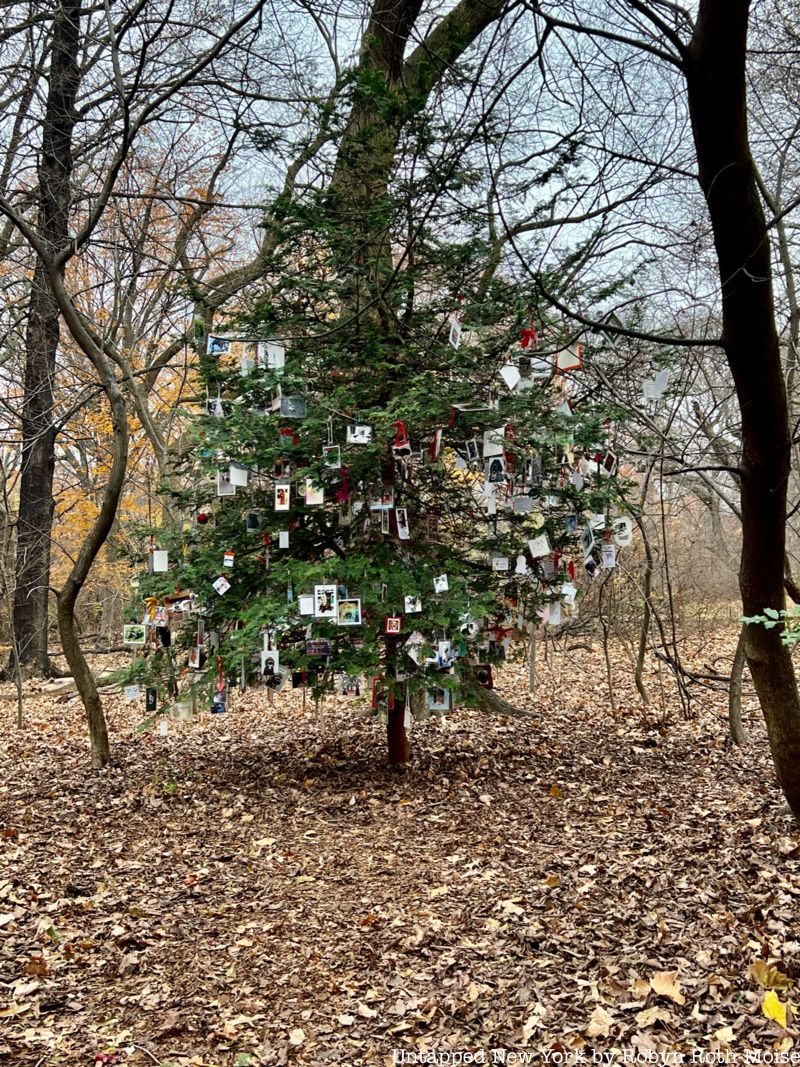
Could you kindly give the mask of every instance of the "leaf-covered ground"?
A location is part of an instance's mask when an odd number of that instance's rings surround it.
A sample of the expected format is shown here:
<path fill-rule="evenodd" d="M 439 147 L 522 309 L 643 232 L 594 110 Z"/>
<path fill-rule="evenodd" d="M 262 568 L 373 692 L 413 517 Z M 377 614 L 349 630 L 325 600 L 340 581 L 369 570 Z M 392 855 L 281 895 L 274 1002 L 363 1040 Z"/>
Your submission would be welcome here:
<path fill-rule="evenodd" d="M 382 727 L 356 716 L 354 700 L 329 700 L 319 715 L 293 695 L 270 706 L 263 695 L 244 694 L 228 714 L 169 724 L 169 735 L 133 732 L 144 713 L 116 698 L 108 700 L 117 764 L 101 774 L 90 773 L 80 707 L 27 690 L 24 731 L 15 728 L 13 700 L 0 703 L 5 741 L 0 759 L 0 1060 L 13 1064 L 90 1064 L 101 1054 L 130 1065 L 390 1064 L 393 1050 L 495 1053 L 528 1050 L 539 1063 L 551 1052 L 616 1053 L 678 1052 L 800 1049 L 800 1031 L 783 1007 L 800 996 L 785 984 L 800 974 L 800 860 L 792 854 L 799 838 L 772 777 L 764 736 L 751 697 L 746 702 L 753 744 L 741 752 L 726 743 L 725 693 L 702 691 L 697 720 L 685 723 L 674 709 L 666 727 L 640 711 L 624 656 L 615 656 L 618 714 L 610 715 L 601 652 L 597 648 L 559 654 L 540 664 L 535 721 L 509 721 L 464 711 L 414 727 L 414 766 L 403 776 L 385 769 Z M 525 670 L 509 666 L 501 676 L 503 695 L 529 705 Z M 715 650 L 699 640 L 694 662 L 725 668 L 728 637 Z M 651 688 L 673 700 L 670 682 L 650 672 Z"/>

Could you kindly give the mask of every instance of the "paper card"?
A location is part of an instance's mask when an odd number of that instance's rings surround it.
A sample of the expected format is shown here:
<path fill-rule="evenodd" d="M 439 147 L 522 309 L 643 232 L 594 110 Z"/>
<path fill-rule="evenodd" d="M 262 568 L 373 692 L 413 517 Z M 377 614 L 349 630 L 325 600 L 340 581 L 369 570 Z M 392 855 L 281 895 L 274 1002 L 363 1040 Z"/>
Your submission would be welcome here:
<path fill-rule="evenodd" d="M 353 425 L 348 425 L 346 433 L 346 440 L 348 444 L 356 444 L 363 445 L 371 443 L 372 439 L 372 427 L 368 425 L 355 424 Z"/>
<path fill-rule="evenodd" d="M 531 497 L 523 496 L 517 496 L 512 498 L 511 504 L 513 512 L 517 514 L 530 514 L 533 510 L 533 500 Z"/>
<path fill-rule="evenodd" d="M 314 617 L 322 619 L 327 619 L 335 621 L 337 617 L 337 585 L 316 585 L 314 588 Z"/>
<path fill-rule="evenodd" d="M 289 531 L 279 531 L 278 538 L 278 545 L 279 549 L 289 549 Z"/>
<path fill-rule="evenodd" d="M 419 665 L 422 650 L 425 640 L 422 634 L 418 631 L 413 631 L 406 641 L 403 647 L 404 651 L 415 664 Z"/>
<path fill-rule="evenodd" d="M 223 565 L 229 568 L 233 568 L 234 564 L 235 555 L 233 551 L 228 550 L 223 553 Z"/>
<path fill-rule="evenodd" d="M 633 538 L 632 520 L 628 517 L 622 516 L 612 520 L 613 539 L 615 544 L 621 548 L 629 546 L 632 542 Z"/>
<path fill-rule="evenodd" d="M 603 567 L 608 570 L 614 569 L 616 566 L 616 549 L 614 544 L 603 544 L 601 556 Z"/>
<path fill-rule="evenodd" d="M 229 581 L 223 576 L 221 576 L 213 582 L 213 587 L 219 595 L 222 595 L 228 591 L 231 586 Z"/>
<path fill-rule="evenodd" d="M 643 381 L 643 399 L 661 399 L 668 388 L 670 375 L 668 370 L 662 370 L 657 373 L 653 379 Z"/>
<path fill-rule="evenodd" d="M 125 686 L 123 691 L 125 702 L 134 702 L 140 700 L 140 688 L 138 684 L 134 684 Z"/>
<path fill-rule="evenodd" d="M 231 481 L 228 473 L 223 471 L 218 471 L 217 480 L 217 496 L 222 497 L 235 496 L 236 492 L 236 486 Z"/>
<path fill-rule="evenodd" d="M 508 557 L 502 556 L 493 556 L 491 561 L 492 565 L 492 570 L 496 572 L 507 572 L 509 569 L 509 561 Z"/>
<path fill-rule="evenodd" d="M 574 487 L 579 491 L 583 489 L 584 484 L 584 477 L 579 470 L 572 469 L 570 473 L 570 479 Z"/>
<path fill-rule="evenodd" d="M 526 557 L 523 555 L 517 555 L 516 561 L 515 574 L 522 575 L 526 575 L 528 572 L 528 567 Z"/>
<path fill-rule="evenodd" d="M 581 543 L 585 558 L 588 558 L 591 554 L 595 546 L 595 539 L 591 524 L 587 524 L 584 528 L 581 538 Z"/>
<path fill-rule="evenodd" d="M 422 612 L 422 604 L 421 597 L 412 595 L 406 595 L 404 598 L 404 606 L 405 614 L 413 614 Z"/>
<path fill-rule="evenodd" d="M 410 539 L 410 528 L 408 520 L 407 509 L 403 508 L 396 508 L 395 511 L 398 538 L 402 540 Z"/>
<path fill-rule="evenodd" d="M 255 368 L 256 362 L 251 352 L 245 349 L 240 358 L 240 374 L 244 377 L 250 375 Z"/>
<path fill-rule="evenodd" d="M 551 602 L 548 607 L 548 623 L 553 626 L 557 626 L 561 624 L 562 618 L 562 607 L 560 602 Z"/>
<path fill-rule="evenodd" d="M 275 511 L 286 511 L 290 510 L 290 496 L 291 488 L 290 484 L 276 484 L 274 493 Z"/>
<path fill-rule="evenodd" d="M 324 500 L 324 489 L 316 484 L 313 478 L 307 478 L 305 482 L 305 502 L 306 506 L 315 506 L 323 504 Z"/>
<path fill-rule="evenodd" d="M 575 601 L 577 594 L 577 587 L 572 583 L 564 583 L 561 588 L 561 593 L 563 601 L 566 605 L 571 606 Z"/>
<path fill-rule="evenodd" d="M 168 551 L 164 550 L 154 550 L 152 553 L 152 568 L 154 573 L 164 572 L 168 571 Z"/>
<path fill-rule="evenodd" d="M 478 443 L 476 438 L 471 438 L 465 442 L 465 454 L 466 458 L 469 463 L 477 463 L 480 459 L 480 455 Z"/>
<path fill-rule="evenodd" d="M 556 369 L 562 373 L 580 369 L 582 365 L 582 347 L 580 343 L 576 343 L 572 349 L 568 349 L 557 353 L 555 363 Z"/>
<path fill-rule="evenodd" d="M 284 367 L 285 363 L 285 349 L 282 343 L 275 341 L 260 341 L 257 347 L 257 362 L 259 367 L 270 369 L 280 369 Z"/>
<path fill-rule="evenodd" d="M 297 599 L 299 614 L 302 616 L 313 616 L 314 612 L 314 598 L 313 594 L 300 594 Z"/>
<path fill-rule="evenodd" d="M 462 325 L 459 318 L 458 313 L 454 313 L 450 321 L 450 327 L 448 339 L 450 345 L 456 350 L 460 347 L 462 332 Z"/>
<path fill-rule="evenodd" d="M 521 375 L 518 367 L 512 364 L 507 364 L 500 369 L 500 375 L 503 379 L 509 390 L 513 391 L 516 387 L 521 379 Z"/>
<path fill-rule="evenodd" d="M 206 350 L 208 355 L 222 355 L 230 353 L 231 340 L 214 334 L 209 334 L 207 341 L 207 348 Z"/>
<path fill-rule="evenodd" d="M 536 538 L 529 540 L 528 545 L 529 551 L 533 559 L 541 558 L 548 555 L 552 551 L 548 535 L 545 533 L 537 536 Z"/>
<path fill-rule="evenodd" d="M 212 398 L 210 397 L 206 399 L 206 415 L 217 418 L 225 418 L 225 408 L 221 397 Z"/>
<path fill-rule="evenodd" d="M 535 355 L 530 357 L 530 373 L 532 379 L 547 378 L 551 376 L 553 369 L 550 358 L 546 356 Z"/>
<path fill-rule="evenodd" d="M 483 435 L 483 456 L 485 460 L 497 456 L 502 456 L 504 450 L 505 430 L 505 425 L 495 429 L 485 431 Z"/>
<path fill-rule="evenodd" d="M 275 682 L 277 677 L 280 666 L 280 655 L 277 650 L 272 649 L 268 650 L 262 650 L 260 657 L 261 663 L 261 671 L 262 677 L 267 685 Z"/>
<path fill-rule="evenodd" d="M 228 478 L 231 484 L 236 487 L 246 487 L 248 484 L 248 469 L 241 464 L 231 463 L 229 469 Z"/>
<path fill-rule="evenodd" d="M 438 576 L 434 577 L 433 582 L 434 592 L 440 594 L 449 591 L 449 583 L 447 574 L 443 574 Z"/>
<path fill-rule="evenodd" d="M 358 626 L 362 625 L 362 615 L 361 602 L 360 598 L 343 598 L 338 600 L 337 609 L 337 621 L 339 626 Z"/>

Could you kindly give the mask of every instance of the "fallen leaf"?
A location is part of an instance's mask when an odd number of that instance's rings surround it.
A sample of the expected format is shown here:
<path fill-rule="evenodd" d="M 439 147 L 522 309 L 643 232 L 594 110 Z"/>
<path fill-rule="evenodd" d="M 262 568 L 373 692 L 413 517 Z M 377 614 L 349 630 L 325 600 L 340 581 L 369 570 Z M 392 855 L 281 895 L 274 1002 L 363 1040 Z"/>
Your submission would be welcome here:
<path fill-rule="evenodd" d="M 637 1026 L 643 1029 L 653 1025 L 655 1022 L 660 1021 L 667 1023 L 671 1021 L 671 1016 L 665 1009 L 655 1006 L 641 1011 L 637 1013 L 636 1018 Z"/>
<path fill-rule="evenodd" d="M 650 979 L 650 988 L 658 995 L 666 997 L 680 1005 L 686 1004 L 686 999 L 682 992 L 679 984 L 677 980 L 677 972 L 660 972 Z"/>
<path fill-rule="evenodd" d="M 793 984 L 793 980 L 765 961 L 758 959 L 750 966 L 749 973 L 752 979 L 759 985 L 767 989 L 789 989 Z"/>
<path fill-rule="evenodd" d="M 765 995 L 762 1002 L 762 1011 L 765 1017 L 778 1023 L 781 1027 L 785 1029 L 787 1025 L 787 1005 L 783 1003 L 773 990 L 769 990 Z"/>
<path fill-rule="evenodd" d="M 615 1019 L 602 1006 L 598 1005 L 593 1011 L 588 1024 L 585 1030 L 586 1035 L 590 1037 L 602 1036 L 609 1037 L 610 1028 L 615 1024 Z"/>
<path fill-rule="evenodd" d="M 297 1028 L 289 1031 L 289 1043 L 294 1046 L 299 1046 L 303 1044 L 306 1038 L 303 1028 Z"/>

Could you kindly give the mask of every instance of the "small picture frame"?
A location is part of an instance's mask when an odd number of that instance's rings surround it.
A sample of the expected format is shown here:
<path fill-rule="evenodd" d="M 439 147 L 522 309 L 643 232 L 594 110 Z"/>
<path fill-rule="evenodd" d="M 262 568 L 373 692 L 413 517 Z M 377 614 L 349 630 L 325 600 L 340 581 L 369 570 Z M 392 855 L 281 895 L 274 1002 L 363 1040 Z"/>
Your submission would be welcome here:
<path fill-rule="evenodd" d="M 305 418 L 307 413 L 307 400 L 303 397 L 281 395 L 280 400 L 280 413 L 283 418 Z"/>
<path fill-rule="evenodd" d="M 262 650 L 260 655 L 261 663 L 261 675 L 264 682 L 268 687 L 274 688 L 278 685 L 280 678 L 280 655 L 277 650 L 272 649 L 268 650 Z"/>
<path fill-rule="evenodd" d="M 362 625 L 362 617 L 361 602 L 360 598 L 343 598 L 338 601 L 337 609 L 339 626 L 358 626 Z"/>
<path fill-rule="evenodd" d="M 334 583 L 314 586 L 314 617 L 320 619 L 326 619 L 335 621 L 337 618 L 337 586 Z"/>
<path fill-rule="evenodd" d="M 220 596 L 225 594 L 231 587 L 230 582 L 224 576 L 220 576 L 212 583 L 213 587 Z"/>
<path fill-rule="evenodd" d="M 373 431 L 371 426 L 361 424 L 347 425 L 346 440 L 348 444 L 366 445 L 371 443 Z"/>
<path fill-rule="evenodd" d="M 405 614 L 417 614 L 422 612 L 422 601 L 420 596 L 412 595 L 406 595 L 404 598 L 404 606 Z"/>
<path fill-rule="evenodd" d="M 454 313 L 451 317 L 450 322 L 450 327 L 448 337 L 448 341 L 453 349 L 458 350 L 461 344 L 462 330 L 462 325 L 459 318 L 458 313 Z"/>
<path fill-rule="evenodd" d="M 229 472 L 222 471 L 218 471 L 217 480 L 217 497 L 227 497 L 236 495 L 236 486 L 230 481 Z"/>
<path fill-rule="evenodd" d="M 151 558 L 152 564 L 152 573 L 158 573 L 167 572 L 169 567 L 169 555 L 167 550 L 153 550 Z"/>
<path fill-rule="evenodd" d="M 285 364 L 285 349 L 282 343 L 275 341 L 259 341 L 257 347 L 257 364 L 260 368 L 271 369 L 282 369 Z"/>
<path fill-rule="evenodd" d="M 437 594 L 446 593 L 449 589 L 449 583 L 447 574 L 443 574 L 438 576 L 434 577 L 433 582 L 434 592 Z"/>
<path fill-rule="evenodd" d="M 231 340 L 215 334 L 208 334 L 206 350 L 207 355 L 216 356 L 228 354 L 230 352 Z"/>
<path fill-rule="evenodd" d="M 224 403 L 221 397 L 207 397 L 205 402 L 206 414 L 211 417 L 224 418 L 226 413 Z"/>
<path fill-rule="evenodd" d="M 275 511 L 290 511 L 290 501 L 291 485 L 287 483 L 283 484 L 276 484 L 274 493 Z"/>
<path fill-rule="evenodd" d="M 313 478 L 306 478 L 305 485 L 305 502 L 306 506 L 318 506 L 324 504 L 324 489 L 315 482 Z"/>
<path fill-rule="evenodd" d="M 145 627 L 140 624 L 127 624 L 123 626 L 123 643 L 135 647 L 140 647 L 145 645 L 146 635 Z"/>
<path fill-rule="evenodd" d="M 476 683 L 479 687 L 490 690 L 494 688 L 492 668 L 491 664 L 476 664 L 474 668 L 474 675 Z"/>
<path fill-rule="evenodd" d="M 485 473 L 486 481 L 491 484 L 496 484 L 504 482 L 506 473 L 506 460 L 501 456 L 494 456 L 486 461 L 485 468 Z"/>
<path fill-rule="evenodd" d="M 493 572 L 507 572 L 509 569 L 509 561 L 508 557 L 502 556 L 493 556 L 491 562 Z"/>
<path fill-rule="evenodd" d="M 467 461 L 473 463 L 477 463 L 480 458 L 479 446 L 476 438 L 471 438 L 465 442 L 465 453 Z"/>
<path fill-rule="evenodd" d="M 395 508 L 395 514 L 397 529 L 397 535 L 399 539 L 404 540 L 410 539 L 410 529 L 407 512 L 407 508 Z"/>
<path fill-rule="evenodd" d="M 449 689 L 441 687 L 431 688 L 426 690 L 426 705 L 429 711 L 449 711 L 451 704 L 451 695 Z"/>
<path fill-rule="evenodd" d="M 323 459 L 325 467 L 332 469 L 341 469 L 341 445 L 327 445 L 322 448 Z"/>
<path fill-rule="evenodd" d="M 398 615 L 386 616 L 384 627 L 384 633 L 388 635 L 399 635 L 402 631 L 402 616 Z"/>

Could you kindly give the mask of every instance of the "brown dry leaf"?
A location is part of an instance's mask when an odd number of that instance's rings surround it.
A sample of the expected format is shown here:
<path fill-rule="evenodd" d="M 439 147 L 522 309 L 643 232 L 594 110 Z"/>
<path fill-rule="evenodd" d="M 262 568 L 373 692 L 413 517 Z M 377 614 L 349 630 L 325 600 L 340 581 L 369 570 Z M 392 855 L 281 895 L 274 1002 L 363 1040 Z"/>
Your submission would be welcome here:
<path fill-rule="evenodd" d="M 637 1013 L 636 1018 L 637 1026 L 643 1029 L 653 1025 L 655 1022 L 660 1021 L 667 1023 L 671 1021 L 671 1014 L 661 1007 L 657 1006 L 645 1009 Z"/>
<path fill-rule="evenodd" d="M 677 971 L 673 972 L 659 972 L 650 979 L 650 988 L 658 995 L 666 997 L 675 1003 L 681 1005 L 685 1004 L 686 998 L 682 992 L 679 984 L 677 980 Z"/>
<path fill-rule="evenodd" d="M 794 983 L 791 978 L 779 971 L 774 965 L 770 965 L 765 961 L 760 959 L 753 962 L 749 969 L 750 977 L 759 985 L 767 989 L 790 989 Z"/>
<path fill-rule="evenodd" d="M 597 1005 L 593 1011 L 588 1024 L 585 1030 L 586 1036 L 593 1037 L 599 1036 L 608 1037 L 610 1032 L 610 1028 L 615 1024 L 615 1018 L 600 1005 Z"/>
<path fill-rule="evenodd" d="M 304 1030 L 301 1028 L 294 1028 L 289 1033 L 289 1041 L 292 1046 L 300 1046 L 305 1042 L 306 1036 Z"/>

